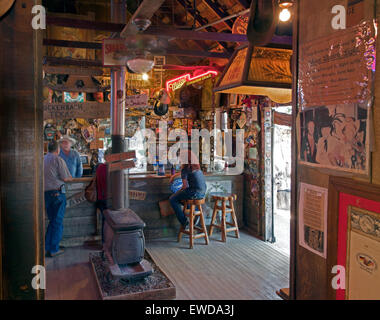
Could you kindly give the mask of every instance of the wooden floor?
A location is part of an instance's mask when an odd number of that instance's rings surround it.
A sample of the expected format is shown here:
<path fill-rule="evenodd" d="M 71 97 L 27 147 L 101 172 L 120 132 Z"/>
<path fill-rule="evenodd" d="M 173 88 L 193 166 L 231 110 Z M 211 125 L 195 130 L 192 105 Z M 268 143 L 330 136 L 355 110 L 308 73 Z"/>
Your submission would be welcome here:
<path fill-rule="evenodd" d="M 251 300 L 280 299 L 274 291 L 289 286 L 289 257 L 272 246 L 241 231 L 241 238 L 237 239 L 229 235 L 226 243 L 219 242 L 219 232 L 213 235 L 208 246 L 204 245 L 201 239 L 196 240 L 194 250 L 188 249 L 188 238 L 184 236 L 180 244 L 174 239 L 166 239 L 147 243 L 147 247 L 155 261 L 170 278 L 176 287 L 178 300 L 224 300 Z M 97 248 L 69 248 L 64 255 L 51 259 L 46 259 L 47 273 L 47 282 L 46 299 L 99 299 L 95 279 L 88 263 L 88 253 Z"/>
<path fill-rule="evenodd" d="M 155 261 L 171 279 L 177 288 L 177 299 L 183 300 L 188 299 L 232 300 L 279 299 L 275 291 L 281 288 L 289 286 L 289 257 L 278 251 L 273 246 L 242 232 L 240 240 L 228 235 L 227 243 L 216 241 L 221 238 L 218 233 L 213 235 L 208 246 L 204 245 L 201 238 L 196 240 L 194 249 L 188 249 L 188 239 L 184 238 L 180 244 L 172 241 L 160 241 L 148 243 L 148 248 Z"/>

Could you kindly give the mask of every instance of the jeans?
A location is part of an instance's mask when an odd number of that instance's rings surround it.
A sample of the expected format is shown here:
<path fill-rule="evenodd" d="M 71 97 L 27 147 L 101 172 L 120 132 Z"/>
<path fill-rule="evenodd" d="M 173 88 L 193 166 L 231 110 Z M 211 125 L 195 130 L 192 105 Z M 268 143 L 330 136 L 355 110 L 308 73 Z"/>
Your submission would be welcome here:
<path fill-rule="evenodd" d="M 193 192 L 188 189 L 178 191 L 169 198 L 170 203 L 173 208 L 178 219 L 182 226 L 186 226 L 187 222 L 187 219 L 183 212 L 182 208 L 181 207 L 181 201 L 186 200 L 203 199 L 205 195 L 204 193 L 198 192 Z"/>
<path fill-rule="evenodd" d="M 66 195 L 58 191 L 45 191 L 45 206 L 47 215 L 49 220 L 49 224 L 47 230 L 45 238 L 45 252 L 55 253 L 59 251 L 59 244 L 62 238 L 63 228 L 63 220 L 65 212 L 66 206 Z"/>

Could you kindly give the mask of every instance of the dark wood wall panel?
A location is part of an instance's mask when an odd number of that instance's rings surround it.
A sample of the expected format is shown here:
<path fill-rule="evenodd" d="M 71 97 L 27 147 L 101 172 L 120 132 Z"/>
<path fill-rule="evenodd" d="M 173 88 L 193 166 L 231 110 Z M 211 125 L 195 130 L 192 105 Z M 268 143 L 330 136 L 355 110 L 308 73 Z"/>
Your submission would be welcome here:
<path fill-rule="evenodd" d="M 292 200 L 293 209 L 296 213 L 297 221 L 295 225 L 293 245 L 294 265 L 292 269 L 294 273 L 294 279 L 290 282 L 294 284 L 293 297 L 297 299 L 334 299 L 335 295 L 331 287 L 331 268 L 336 260 L 336 252 L 338 225 L 338 210 L 332 210 L 331 205 L 338 209 L 338 191 L 337 193 L 329 182 L 342 174 L 336 171 L 317 170 L 306 166 L 297 165 L 296 170 L 297 174 L 296 178 L 296 182 L 292 187 L 296 194 Z M 302 182 L 326 188 L 329 188 L 329 201 L 327 235 L 327 260 L 298 245 L 299 240 L 298 233 L 298 222 L 299 184 Z M 306 42 L 329 35 L 334 32 L 331 27 L 331 20 L 333 16 L 331 10 L 334 5 L 342 5 L 347 6 L 347 0 L 322 0 L 318 1 L 300 0 L 298 2 L 299 9 L 298 13 L 299 19 L 297 32 L 298 34 L 298 46 Z M 365 0 L 365 16 L 368 18 L 373 17 L 374 0 Z M 364 180 L 371 181 L 373 177 L 377 177 L 378 172 L 378 163 L 372 162 L 372 176 Z M 343 174 L 351 183 L 355 184 L 355 180 L 363 180 L 352 175 Z M 297 75 L 293 82 L 295 89 L 299 79 Z M 296 101 L 293 110 L 299 110 L 300 107 Z M 375 117 L 379 118 L 380 112 L 375 108 Z M 373 159 L 378 159 L 378 150 L 373 155 Z"/>
<path fill-rule="evenodd" d="M 0 36 L 2 43 L 0 54 L 0 105 L 1 109 L 0 118 L 1 122 L 0 129 L 2 138 L 0 146 L 1 162 L 1 206 L 3 229 L 3 262 L 5 298 L 18 299 L 31 299 L 42 298 L 43 294 L 40 290 L 34 290 L 30 284 L 34 276 L 31 272 L 34 265 L 43 265 L 43 185 L 42 110 L 42 72 L 41 61 L 42 33 L 32 30 L 31 23 L 32 16 L 31 11 L 33 5 L 40 4 L 41 1 L 24 0 L 16 2 L 12 9 L 0 21 Z"/>

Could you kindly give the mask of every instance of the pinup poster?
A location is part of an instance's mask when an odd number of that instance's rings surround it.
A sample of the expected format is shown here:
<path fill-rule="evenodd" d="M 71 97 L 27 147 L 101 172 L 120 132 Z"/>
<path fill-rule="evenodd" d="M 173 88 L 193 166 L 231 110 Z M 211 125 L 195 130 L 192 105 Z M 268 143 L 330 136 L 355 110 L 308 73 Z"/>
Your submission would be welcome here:
<path fill-rule="evenodd" d="M 299 158 L 300 163 L 319 168 L 325 168 L 366 175 L 369 173 L 369 162 L 370 158 L 369 147 L 369 120 L 370 109 L 366 106 L 362 106 L 358 104 L 347 104 L 343 105 L 325 106 L 307 109 L 301 112 L 299 118 L 299 130 L 298 134 Z"/>

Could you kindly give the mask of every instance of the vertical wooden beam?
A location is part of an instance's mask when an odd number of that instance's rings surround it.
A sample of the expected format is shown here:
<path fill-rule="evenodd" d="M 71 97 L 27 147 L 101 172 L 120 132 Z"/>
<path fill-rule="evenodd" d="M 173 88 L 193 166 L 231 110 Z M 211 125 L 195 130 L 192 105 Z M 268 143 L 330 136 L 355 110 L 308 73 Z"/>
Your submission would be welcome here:
<path fill-rule="evenodd" d="M 299 9 L 298 2 L 297 0 L 294 6 L 293 40 L 292 73 L 292 120 L 291 149 L 291 155 L 292 159 L 291 164 L 291 204 L 290 235 L 290 259 L 289 290 L 290 300 L 296 300 L 296 271 L 297 237 L 297 227 L 298 223 L 297 219 L 298 215 L 297 198 L 297 192 L 298 188 L 297 179 L 297 163 L 298 159 L 297 132 L 297 126 L 296 122 L 298 111 L 298 96 L 297 92 L 298 70 L 298 47 Z"/>
<path fill-rule="evenodd" d="M 3 271 L 2 264 L 3 248 L 2 244 L 3 242 L 2 238 L 3 236 L 2 221 L 1 206 L 1 196 L 0 199 L 0 301 L 3 300 Z M 1 191 L 0 189 L 0 193 L 1 195 Z M 0 165 L 1 167 L 1 162 Z"/>
<path fill-rule="evenodd" d="M 42 30 L 37 31 L 32 29 L 31 25 L 32 17 L 32 6 L 41 4 L 41 0 L 25 0 L 16 2 L 10 11 L 2 19 L 0 26 L 0 37 L 3 43 L 0 53 L 0 102 L 2 109 L 0 116 L 0 133 L 3 138 L 0 145 L 0 170 L 1 210 L 3 226 L 3 269 L 4 299 L 42 299 L 44 295 L 42 290 L 35 290 L 32 286 L 33 277 L 32 268 L 36 265 L 44 265 L 43 247 L 44 243 L 43 206 L 43 124 L 42 91 Z"/>

